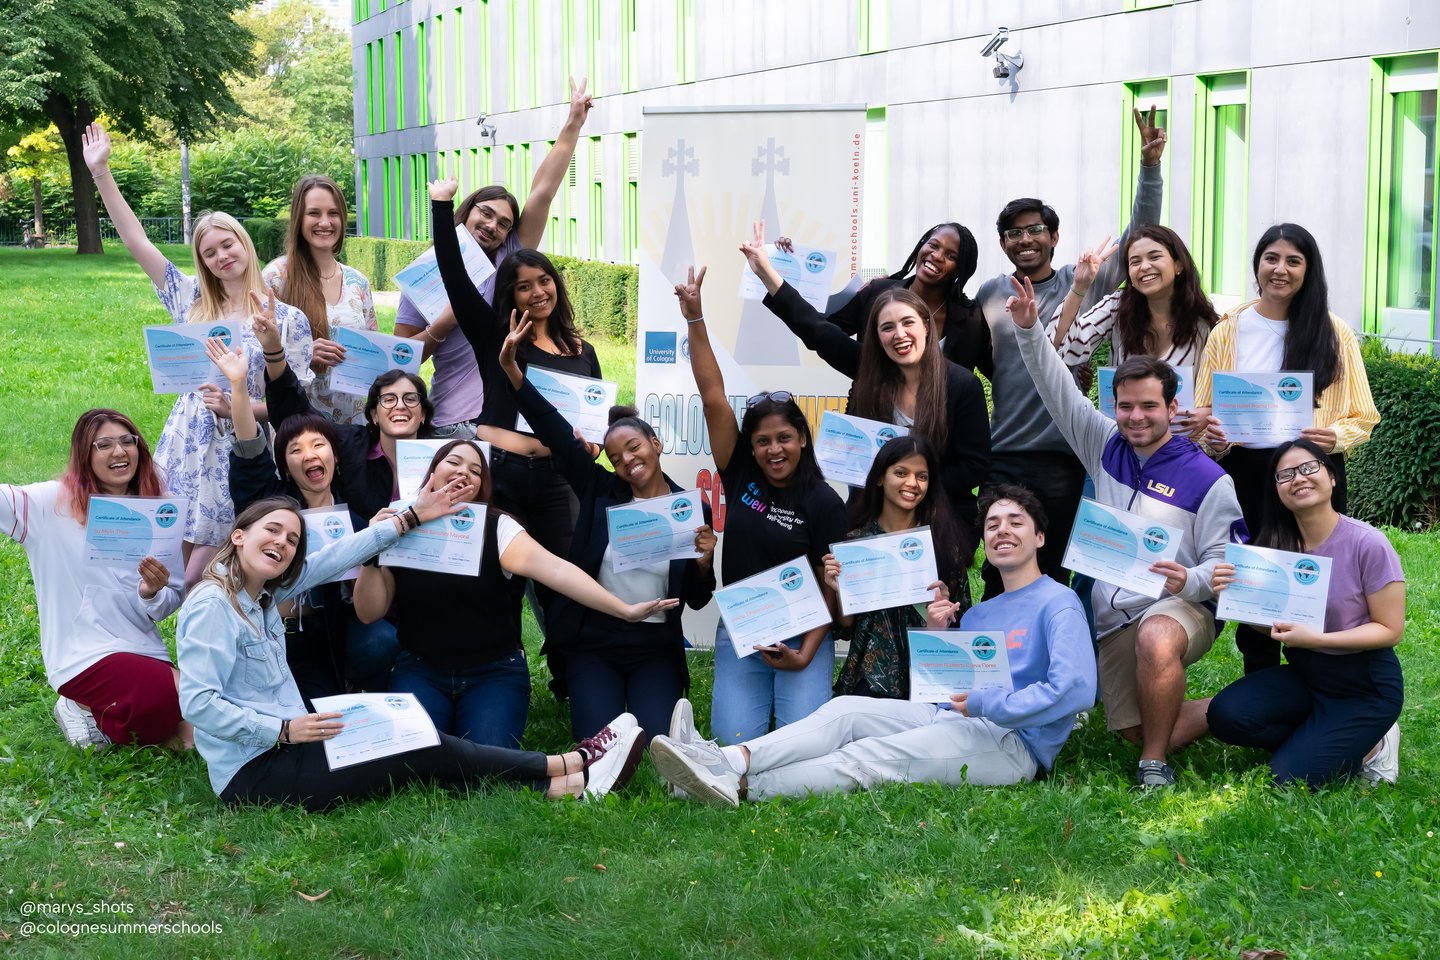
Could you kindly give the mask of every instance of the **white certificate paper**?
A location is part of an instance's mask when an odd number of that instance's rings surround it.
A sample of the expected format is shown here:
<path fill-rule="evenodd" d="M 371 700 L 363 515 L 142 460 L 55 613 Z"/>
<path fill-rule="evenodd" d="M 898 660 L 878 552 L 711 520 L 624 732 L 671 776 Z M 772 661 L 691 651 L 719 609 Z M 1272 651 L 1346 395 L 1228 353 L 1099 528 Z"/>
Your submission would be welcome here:
<path fill-rule="evenodd" d="M 845 615 L 921 603 L 927 604 L 935 597 L 928 586 L 939 579 L 932 537 L 929 527 L 923 526 L 894 534 L 886 534 L 832 544 L 831 551 L 840 564 L 839 589 L 842 611 Z"/>
<path fill-rule="evenodd" d="M 1097 398 L 1099 411 L 1110 419 L 1115 419 L 1115 402 L 1113 386 L 1115 367 L 1099 367 L 1098 372 Z M 1176 395 L 1178 410 L 1182 412 L 1194 410 L 1194 388 L 1191 370 L 1172 364 L 1168 364 L 1174 372 L 1178 383 Z"/>
<path fill-rule="evenodd" d="M 434 323 L 443 311 L 450 306 L 432 247 L 424 252 L 409 265 L 394 275 L 394 281 L 430 323 Z M 465 268 L 473 285 L 478 289 L 495 271 L 495 267 L 464 224 L 455 227 Z"/>
<path fill-rule="evenodd" d="M 434 572 L 473 576 L 478 575 L 484 543 L 484 530 L 487 508 L 484 504 L 466 503 L 458 512 L 429 521 L 403 535 L 396 543 L 378 554 L 381 566 L 403 567 Z M 397 512 L 410 505 L 410 501 L 400 500 L 390 505 Z"/>
<path fill-rule="evenodd" d="M 827 410 L 823 412 L 816 436 L 815 451 L 818 464 L 827 480 L 842 482 L 855 487 L 863 487 L 874 459 L 880 448 L 890 439 L 908 434 L 908 428 Z"/>
<path fill-rule="evenodd" d="M 802 556 L 715 591 L 714 596 L 738 658 L 748 657 L 756 652 L 755 644 L 774 644 L 797 636 L 813 628 L 830 623 L 831 618 L 817 579 L 806 557 Z"/>
<path fill-rule="evenodd" d="M 1237 544 L 1227 544 L 1224 561 L 1235 566 L 1235 579 L 1219 596 L 1217 618 L 1263 626 L 1273 626 L 1276 622 L 1300 624 L 1323 631 L 1332 563 L 1330 558 Z"/>
<path fill-rule="evenodd" d="M 1149 597 L 1159 598 L 1164 589 L 1165 577 L 1148 569 L 1153 563 L 1163 560 L 1176 560 L 1183 530 L 1084 498 L 1080 502 L 1062 563 L 1068 569 Z"/>
<path fill-rule="evenodd" d="M 1212 383 L 1212 414 L 1219 420 L 1229 442 L 1272 447 L 1298 437 L 1302 430 L 1314 426 L 1313 373 L 1306 371 L 1257 372 L 1227 371 L 1214 373 Z"/>
<path fill-rule="evenodd" d="M 799 292 L 801 296 L 822 314 L 826 312 L 838 256 L 837 252 L 806 246 L 795 243 L 792 252 L 787 252 L 771 245 L 767 251 L 771 265 L 781 277 Z M 747 265 L 741 275 L 740 298 L 750 300 L 762 300 L 767 294 L 764 285 Z"/>
<path fill-rule="evenodd" d="M 929 630 L 912 629 L 907 632 L 910 651 L 910 701 L 931 703 L 948 703 L 952 693 L 962 693 L 981 687 L 997 686 L 1007 690 L 1014 690 L 1005 637 L 998 631 Z"/>
<path fill-rule="evenodd" d="M 346 359 L 329 370 L 331 389 L 338 392 L 365 396 L 376 378 L 389 370 L 399 369 L 418 376 L 423 360 L 421 347 L 416 341 L 381 333 L 344 327 L 337 327 L 332 330 L 332 338 L 346 350 Z"/>
<path fill-rule="evenodd" d="M 306 529 L 306 556 L 307 560 L 325 547 L 354 532 L 353 525 L 348 507 L 344 504 L 305 509 L 300 512 Z M 357 579 L 360 571 L 357 566 L 333 578 L 329 582 Z"/>
<path fill-rule="evenodd" d="M 695 533 L 703 523 L 703 512 L 700 491 L 696 489 L 654 498 L 632 501 L 607 508 L 606 516 L 613 569 L 617 572 L 670 560 L 695 558 L 701 556 L 694 548 Z"/>
<path fill-rule="evenodd" d="M 400 439 L 395 442 L 397 485 L 400 497 L 408 500 L 417 496 L 436 452 L 457 438 L 433 439 Z M 479 445 L 488 467 L 491 446 L 488 441 L 471 440 Z"/>
<path fill-rule="evenodd" d="M 184 570 L 182 556 L 184 524 L 183 519 L 189 507 L 189 500 L 164 497 L 156 498 L 91 496 L 86 523 L 87 562 L 98 565 L 122 567 L 133 571 L 146 556 L 153 557 L 166 566 L 173 575 Z"/>
<path fill-rule="evenodd" d="M 228 380 L 208 358 L 205 348 L 207 338 L 218 338 L 231 348 L 237 343 L 240 334 L 236 325 L 226 320 L 210 323 L 194 323 L 147 326 L 143 328 L 147 359 L 151 373 L 153 392 L 157 394 L 186 393 L 207 382 L 223 389 L 228 389 Z"/>
<path fill-rule="evenodd" d="M 526 372 L 526 378 L 585 439 L 593 443 L 602 443 L 609 424 L 609 410 L 616 402 L 619 387 L 613 382 L 578 376 L 531 365 Z M 523 415 L 517 412 L 516 432 L 533 432 Z"/>
<path fill-rule="evenodd" d="M 337 736 L 323 743 L 329 769 L 336 770 L 384 757 L 438 745 L 439 739 L 435 724 L 412 693 L 356 693 L 317 698 L 312 701 L 317 712 L 339 712 L 344 727 Z"/>

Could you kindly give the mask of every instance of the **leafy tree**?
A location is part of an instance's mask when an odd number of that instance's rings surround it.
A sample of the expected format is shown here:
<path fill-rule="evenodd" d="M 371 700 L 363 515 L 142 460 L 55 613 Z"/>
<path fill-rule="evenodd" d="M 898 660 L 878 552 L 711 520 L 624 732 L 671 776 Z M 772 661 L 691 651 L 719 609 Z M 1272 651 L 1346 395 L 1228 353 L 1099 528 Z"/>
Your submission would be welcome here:
<path fill-rule="evenodd" d="M 31 187 L 32 218 L 36 235 L 43 235 L 45 231 L 44 196 L 42 178 L 51 173 L 63 157 L 63 147 L 55 127 L 51 124 L 41 130 L 34 131 L 23 136 L 5 151 L 13 176 L 28 181 Z"/>
<path fill-rule="evenodd" d="M 350 144 L 353 136 L 353 111 L 352 50 L 349 34 L 333 26 L 323 11 L 309 0 L 283 0 L 267 10 L 254 7 L 236 17 L 253 35 L 254 71 L 232 80 L 232 91 L 246 116 L 231 122 L 235 130 L 256 124 L 275 130 L 299 132 L 329 144 Z"/>
<path fill-rule="evenodd" d="M 103 111 L 120 127 L 143 135 L 152 117 L 170 122 L 187 139 L 212 127 L 220 117 L 239 109 L 225 84 L 227 72 L 249 70 L 253 56 L 250 32 L 231 15 L 250 0 L 107 0 L 101 3 L 76 3 L 69 0 L 0 0 L 0 123 L 37 125 L 45 119 L 54 124 L 65 147 L 73 194 L 79 253 L 100 253 L 98 209 L 93 182 L 82 160 L 81 133 Z"/>

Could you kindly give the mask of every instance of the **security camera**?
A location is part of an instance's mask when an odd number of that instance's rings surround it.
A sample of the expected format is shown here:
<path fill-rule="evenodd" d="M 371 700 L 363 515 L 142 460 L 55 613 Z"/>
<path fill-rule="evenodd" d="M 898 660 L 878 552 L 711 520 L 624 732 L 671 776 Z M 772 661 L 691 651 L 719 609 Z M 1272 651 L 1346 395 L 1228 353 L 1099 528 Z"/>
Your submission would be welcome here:
<path fill-rule="evenodd" d="M 1000 47 L 1004 45 L 1009 38 L 1009 28 L 1001 26 L 997 29 L 984 46 L 981 51 L 981 56 L 987 58 L 997 53 Z M 995 76 L 1002 76 L 998 72 Z"/>
<path fill-rule="evenodd" d="M 997 62 L 992 72 L 995 79 L 1006 79 L 1010 77 L 1011 73 L 1009 64 L 1003 60 L 997 58 Z"/>

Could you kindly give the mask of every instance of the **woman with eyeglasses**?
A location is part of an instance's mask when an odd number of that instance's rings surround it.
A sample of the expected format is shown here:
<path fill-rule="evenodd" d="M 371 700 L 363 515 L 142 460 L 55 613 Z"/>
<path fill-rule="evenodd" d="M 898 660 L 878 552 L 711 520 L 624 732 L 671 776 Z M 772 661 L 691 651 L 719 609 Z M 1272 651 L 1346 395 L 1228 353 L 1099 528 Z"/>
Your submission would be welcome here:
<path fill-rule="evenodd" d="M 80 416 L 72 430 L 70 459 L 60 479 L 19 486 L 0 484 L 0 530 L 25 549 L 35 589 L 42 657 L 48 681 L 59 695 L 52 714 L 66 739 L 78 747 L 118 744 L 159 745 L 182 750 L 194 745 L 190 726 L 182 720 L 176 692 L 179 678 L 156 624 L 180 607 L 183 585 L 180 570 L 172 571 L 153 557 L 146 557 L 132 570 L 87 562 L 87 520 L 92 496 L 159 497 L 167 492 L 145 441 L 131 418 L 111 409 L 91 409 Z"/>
<path fill-rule="evenodd" d="M 516 520 L 494 505 L 491 475 L 479 445 L 472 440 L 452 440 L 439 449 L 431 462 L 425 483 L 437 487 L 464 487 L 464 501 L 486 505 L 482 556 L 477 574 L 436 573 L 395 566 L 364 566 L 354 588 L 355 613 L 363 622 L 373 622 L 391 612 L 402 650 L 393 675 L 393 688 L 414 693 L 441 731 L 477 743 L 503 747 L 518 747 L 528 716 L 531 682 L 522 636 L 521 604 L 526 577 L 617 621 L 632 625 L 675 608 L 679 601 L 652 594 L 631 599 L 616 596 L 582 570 L 538 544 Z"/>
<path fill-rule="evenodd" d="M 1253 267 L 1260 296 L 1223 316 L 1206 344 L 1195 383 L 1195 414 L 1192 430 L 1233 479 L 1246 525 L 1253 528 L 1263 522 L 1262 501 L 1269 486 L 1273 447 L 1229 443 L 1225 424 L 1212 414 L 1213 373 L 1226 371 L 1261 372 L 1312 371 L 1314 394 L 1314 425 L 1299 434 L 1322 448 L 1334 475 L 1335 509 L 1343 514 L 1346 508 L 1345 457 L 1368 438 L 1381 419 L 1372 397 L 1358 341 L 1347 323 L 1329 312 L 1327 283 L 1318 245 L 1310 232 L 1295 223 L 1280 223 L 1266 230 L 1254 248 Z M 1280 663 L 1280 645 L 1246 624 L 1237 629 L 1236 640 L 1247 673 Z"/>
<path fill-rule="evenodd" d="M 755 222 L 753 242 L 741 244 L 740 252 L 769 292 L 765 302 L 807 346 L 836 370 L 854 379 L 846 411 L 853 415 L 905 427 L 911 435 L 924 438 L 939 456 L 936 473 L 963 527 L 975 527 L 975 490 L 988 474 L 990 459 L 989 417 L 983 389 L 974 373 L 942 356 L 938 324 L 924 300 L 912 290 L 893 285 L 872 298 L 862 337 L 854 341 L 833 323 L 826 322 L 775 270 L 765 249 L 763 220 Z M 967 545 L 972 556 L 978 540 L 972 532 Z"/>
<path fill-rule="evenodd" d="M 691 363 L 727 505 L 721 582 L 729 585 L 787 561 L 804 557 L 821 583 L 830 543 L 843 539 L 848 530 L 843 502 L 824 480 L 814 455 L 811 432 L 803 412 L 788 391 L 772 391 L 751 396 L 738 426 L 703 316 L 701 289 L 706 268 L 691 268 L 686 282 L 674 287 L 690 340 Z M 711 716 L 711 732 L 721 743 L 738 743 L 769 732 L 773 715 L 776 728 L 809 715 L 830 699 L 835 647 L 827 624 L 802 634 L 755 646 L 759 654 L 739 658 L 722 620 L 715 636 L 715 671 Z"/>
<path fill-rule="evenodd" d="M 1262 517 L 1253 545 L 1330 558 L 1331 564 L 1323 630 L 1295 623 L 1275 623 L 1268 635 L 1285 647 L 1287 663 L 1250 672 L 1218 693 L 1208 705 L 1210 733 L 1225 742 L 1269 751 L 1272 775 L 1281 784 L 1300 781 L 1314 788 L 1338 779 L 1360 776 L 1372 782 L 1396 782 L 1399 770 L 1399 717 L 1404 699 L 1402 670 L 1394 649 L 1402 638 L 1406 617 L 1406 583 L 1397 553 L 1381 532 L 1336 510 L 1333 504 L 1337 478 L 1328 449 L 1306 437 L 1281 444 L 1272 454 L 1262 504 Z M 1218 594 L 1235 581 L 1235 566 L 1223 563 L 1215 566 L 1212 585 Z"/>
<path fill-rule="evenodd" d="M 491 184 L 474 191 L 454 206 L 453 216 L 432 222 L 465 226 L 497 269 L 510 255 L 522 249 L 538 250 L 548 221 L 550 207 L 573 158 L 581 129 L 593 104 L 583 77 L 578 87 L 570 80 L 571 99 L 568 114 L 550 149 L 536 171 L 523 207 L 503 185 Z M 453 305 L 431 321 L 402 293 L 396 317 L 395 335 L 413 339 L 433 364 L 432 391 L 437 437 L 473 437 L 487 401 L 487 385 L 464 336 L 454 336 L 458 329 Z M 485 301 L 495 302 L 497 275 L 492 273 L 477 289 Z"/>

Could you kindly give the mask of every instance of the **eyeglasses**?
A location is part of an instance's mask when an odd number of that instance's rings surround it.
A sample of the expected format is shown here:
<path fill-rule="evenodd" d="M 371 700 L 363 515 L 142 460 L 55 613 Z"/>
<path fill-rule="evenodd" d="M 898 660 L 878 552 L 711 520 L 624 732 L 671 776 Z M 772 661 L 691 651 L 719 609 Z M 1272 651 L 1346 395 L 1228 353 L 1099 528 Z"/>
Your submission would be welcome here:
<path fill-rule="evenodd" d="M 1277 484 L 1288 484 L 1294 479 L 1297 473 L 1303 476 L 1311 476 L 1316 474 L 1322 469 L 1321 460 L 1315 459 L 1300 464 L 1294 467 L 1282 469 L 1275 473 L 1274 478 Z"/>
<path fill-rule="evenodd" d="M 386 409 L 391 409 L 401 403 L 406 407 L 417 407 L 420 403 L 419 393 L 409 392 L 404 394 L 383 394 L 379 396 L 378 401 L 379 406 Z"/>
<path fill-rule="evenodd" d="M 785 403 L 791 400 L 793 395 L 787 391 L 775 391 L 771 392 L 763 392 L 752 396 L 747 399 L 747 408 L 752 407 L 768 399 L 778 403 Z"/>
<path fill-rule="evenodd" d="M 1037 237 L 1046 233 L 1049 228 L 1043 223 L 1036 223 L 1021 227 L 1009 228 L 1003 231 L 1002 236 L 1008 241 L 1018 241 L 1027 235 Z"/>
<path fill-rule="evenodd" d="M 95 450 L 103 453 L 111 451 L 118 444 L 121 448 L 128 449 L 136 447 L 140 438 L 132 433 L 116 437 L 105 437 L 94 440 L 91 444 Z"/>

